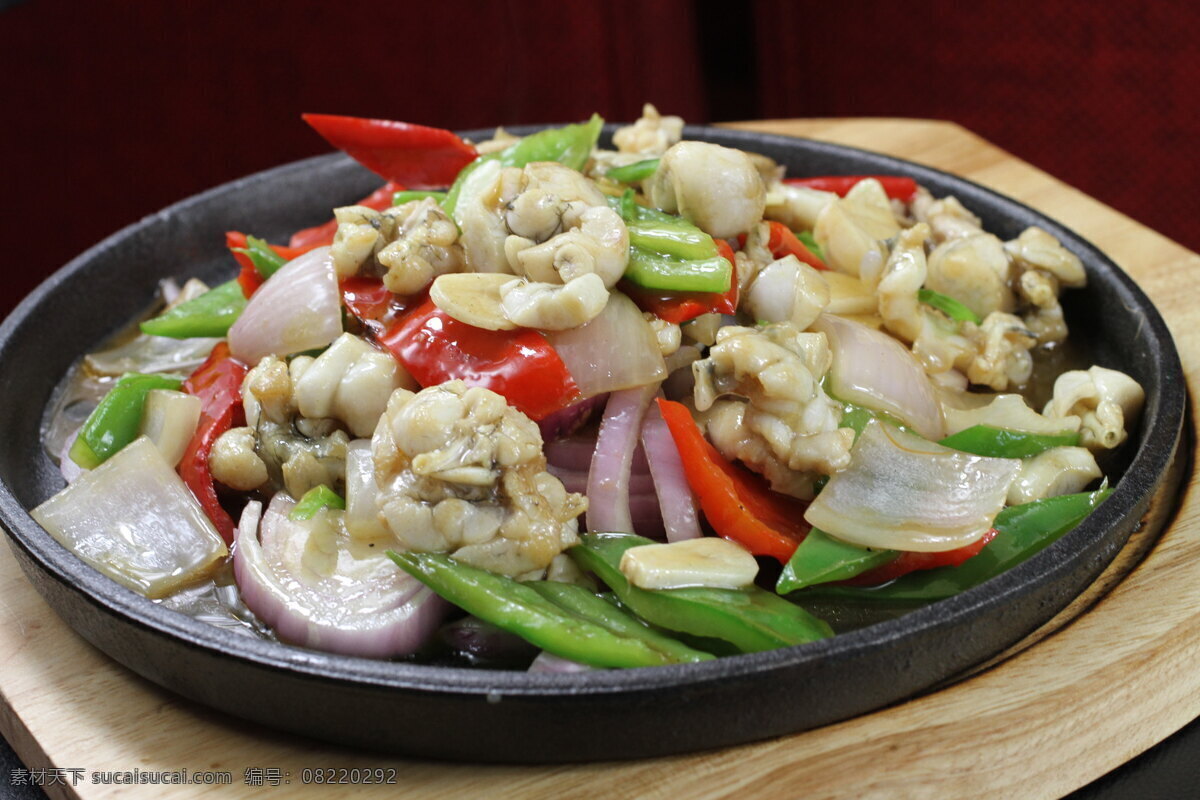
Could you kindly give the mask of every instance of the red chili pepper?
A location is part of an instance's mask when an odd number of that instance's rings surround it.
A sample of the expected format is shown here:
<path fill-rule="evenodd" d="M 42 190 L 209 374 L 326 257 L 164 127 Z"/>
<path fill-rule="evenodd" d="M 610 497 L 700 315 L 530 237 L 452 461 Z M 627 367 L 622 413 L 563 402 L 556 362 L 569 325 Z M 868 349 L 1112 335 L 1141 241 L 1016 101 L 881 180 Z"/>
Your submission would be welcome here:
<path fill-rule="evenodd" d="M 880 182 L 888 197 L 906 202 L 910 201 L 916 193 L 917 185 L 915 179 L 899 176 L 865 175 L 850 175 L 846 176 L 823 176 L 803 178 L 790 178 L 783 181 L 787 185 L 800 186 L 822 191 L 832 192 L 844 197 L 858 182 L 867 178 L 873 178 Z"/>
<path fill-rule="evenodd" d="M 237 277 L 238 282 L 247 298 L 251 296 L 264 281 L 250 257 L 237 249 L 245 249 L 248 245 L 246 234 L 236 231 L 226 231 L 226 245 L 231 251 L 241 269 Z M 276 254 L 289 261 L 315 248 L 319 244 L 312 244 L 303 246 L 295 246 L 269 245 Z"/>
<path fill-rule="evenodd" d="M 378 337 L 379 343 L 389 350 L 421 386 L 426 387 L 459 378 L 471 386 L 482 386 L 504 396 L 510 404 L 537 421 L 579 399 L 579 390 L 562 360 L 542 335 L 535 330 L 491 331 L 477 328 L 455 320 L 426 299 L 423 303 L 401 316 Z"/>
<path fill-rule="evenodd" d="M 800 261 L 820 270 L 829 270 L 828 266 L 809 249 L 786 225 L 776 221 L 768 221 L 770 232 L 767 247 L 776 259 L 782 258 L 788 255 L 795 255 Z"/>
<path fill-rule="evenodd" d="M 738 465 L 730 463 L 704 437 L 687 408 L 680 403 L 659 398 L 657 402 L 681 456 L 688 484 L 695 493 L 708 522 L 718 534 L 745 547 L 753 554 L 770 556 L 785 564 L 812 527 L 802 519 L 808 503 L 772 491 L 761 477 Z"/>
<path fill-rule="evenodd" d="M 184 383 L 182 391 L 199 397 L 202 403 L 199 423 L 178 467 L 178 472 L 227 544 L 232 543 L 235 523 L 219 502 L 208 462 L 213 443 L 223 432 L 245 423 L 240 388 L 248 369 L 245 365 L 231 356 L 227 342 L 221 341 L 214 348 L 209 357 Z"/>
<path fill-rule="evenodd" d="M 978 554 L 997 534 L 997 530 L 993 528 L 988 531 L 976 542 L 953 550 L 938 552 L 920 552 L 904 551 L 895 560 L 850 579 L 838 583 L 842 585 L 855 586 L 874 586 L 889 582 L 911 572 L 946 566 L 959 566 L 972 557 Z"/>
<path fill-rule="evenodd" d="M 309 248 L 332 244 L 338 225 L 336 219 L 332 219 L 320 225 L 300 230 L 293 234 L 289 242 L 289 246 L 294 248 L 303 247 Z M 391 206 L 395 192 L 402 190 L 404 186 L 390 181 L 371 194 L 354 204 L 378 210 L 382 210 Z"/>
<path fill-rule="evenodd" d="M 723 293 L 670 291 L 646 289 L 635 285 L 628 281 L 621 281 L 620 290 L 631 298 L 640 309 L 654 314 L 664 321 L 677 324 L 688 321 L 708 312 L 727 314 L 736 314 L 738 299 L 738 283 L 736 275 L 736 261 L 732 248 L 724 239 L 716 239 L 719 254 L 735 266 L 729 290 Z"/>
<path fill-rule="evenodd" d="M 302 114 L 302 118 L 327 141 L 381 177 L 415 189 L 428 189 L 450 185 L 465 166 L 476 158 L 476 150 L 451 131 L 394 121 L 321 114 Z"/>

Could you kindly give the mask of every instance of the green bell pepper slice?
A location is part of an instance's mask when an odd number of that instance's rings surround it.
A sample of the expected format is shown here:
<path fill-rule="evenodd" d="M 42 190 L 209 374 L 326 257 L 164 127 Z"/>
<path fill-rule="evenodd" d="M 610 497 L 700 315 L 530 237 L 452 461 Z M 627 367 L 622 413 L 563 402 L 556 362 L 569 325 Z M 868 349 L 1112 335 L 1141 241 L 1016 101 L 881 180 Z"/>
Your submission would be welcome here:
<path fill-rule="evenodd" d="M 705 655 L 696 650 L 694 656 L 684 657 L 652 647 L 645 638 L 622 634 L 566 609 L 531 588 L 510 578 L 457 562 L 443 554 L 388 551 L 388 555 L 400 567 L 445 599 L 476 617 L 523 638 L 546 651 L 564 658 L 597 667 L 640 667 L 703 660 Z"/>
<path fill-rule="evenodd" d="M 961 322 L 971 322 L 977 325 L 981 324 L 982 320 L 977 314 L 964 304 L 953 298 L 929 289 L 921 288 L 918 292 L 918 300 L 922 303 L 926 304 L 941 311 L 954 320 Z"/>
<path fill-rule="evenodd" d="M 127 373 L 121 377 L 88 417 L 67 454 L 75 463 L 86 469 L 94 469 L 138 437 L 147 393 L 154 389 L 179 390 L 183 384 L 182 378 L 159 374 Z"/>
<path fill-rule="evenodd" d="M 266 241 L 252 236 L 246 236 L 247 248 L 233 248 L 234 252 L 244 253 L 251 260 L 260 277 L 266 280 L 286 264 L 288 260 L 274 251 Z"/>
<path fill-rule="evenodd" d="M 289 520 L 308 520 L 312 518 L 320 511 L 325 508 L 344 510 L 346 506 L 344 499 L 329 487 L 323 484 L 312 488 L 303 495 L 289 514 Z"/>
<path fill-rule="evenodd" d="M 204 294 L 181 304 L 154 318 L 140 324 L 141 331 L 146 334 L 174 338 L 224 337 L 247 305 L 242 288 L 235 279 L 214 287 Z"/>
<path fill-rule="evenodd" d="M 966 429 L 940 440 L 940 444 L 964 452 L 987 457 L 1010 458 L 1028 458 L 1053 448 L 1067 446 L 1077 446 L 1079 442 L 1079 432 L 1066 432 L 1059 434 L 1036 434 L 999 428 L 980 424 Z"/>
<path fill-rule="evenodd" d="M 648 539 L 631 534 L 594 533 L 584 535 L 580 544 L 566 551 L 580 566 L 593 572 L 614 591 L 621 604 L 652 625 L 694 636 L 723 640 L 732 644 L 742 652 L 758 652 L 817 640 L 833 635 L 829 625 L 794 604 L 758 587 L 740 590 L 694 587 L 665 590 L 645 590 L 632 585 L 618 569 L 621 557 L 628 548 L 654 543 Z"/>
<path fill-rule="evenodd" d="M 647 179 L 656 172 L 660 163 L 660 158 L 651 158 L 608 170 L 604 176 L 621 183 L 634 183 Z"/>
<path fill-rule="evenodd" d="M 650 646 L 679 662 L 691 662 L 712 659 L 712 654 L 691 648 L 682 642 L 654 629 L 582 586 L 554 581 L 533 581 L 525 584 L 558 606 L 619 635 L 640 639 Z"/>
<path fill-rule="evenodd" d="M 392 199 L 392 206 L 399 206 L 409 202 L 431 198 L 440 204 L 446 200 L 447 192 L 431 191 L 401 190 L 394 193 Z"/>
<path fill-rule="evenodd" d="M 824 262 L 825 260 L 823 249 L 816 241 L 812 231 L 801 231 L 796 233 L 797 238 L 819 259 Z"/>
<path fill-rule="evenodd" d="M 1028 559 L 1080 524 L 1113 491 L 1107 488 L 1096 491 L 1058 496 L 1006 508 L 998 514 L 993 524 L 998 533 L 978 554 L 957 567 L 943 567 L 909 574 L 880 587 L 815 586 L 792 598 L 805 603 L 812 601 L 874 605 L 918 606 L 953 596 L 995 577 Z"/>
<path fill-rule="evenodd" d="M 659 290 L 722 293 L 729 290 L 733 277 L 732 265 L 722 257 L 713 238 L 685 219 L 634 203 L 632 190 L 627 190 L 621 198 L 609 197 L 609 205 L 621 215 L 628 229 L 630 241 L 629 259 L 624 278 L 643 288 Z"/>

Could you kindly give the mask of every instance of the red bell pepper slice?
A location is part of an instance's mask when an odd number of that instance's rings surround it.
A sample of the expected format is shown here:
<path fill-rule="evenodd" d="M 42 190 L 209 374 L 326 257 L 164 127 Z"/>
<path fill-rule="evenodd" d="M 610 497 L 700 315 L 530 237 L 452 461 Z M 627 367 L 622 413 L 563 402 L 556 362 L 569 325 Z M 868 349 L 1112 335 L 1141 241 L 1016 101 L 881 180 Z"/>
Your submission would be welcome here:
<path fill-rule="evenodd" d="M 978 554 L 997 534 L 997 529 L 991 528 L 979 540 L 969 545 L 947 551 L 935 552 L 919 552 L 905 551 L 892 561 L 855 577 L 838 583 L 842 585 L 855 586 L 874 586 L 889 582 L 911 572 L 947 566 L 959 566 L 972 557 Z"/>
<path fill-rule="evenodd" d="M 338 225 L 336 219 L 332 219 L 325 223 L 295 232 L 290 238 L 289 246 L 295 248 L 305 247 L 310 248 L 332 244 Z M 379 211 L 392 206 L 394 193 L 403 189 L 402 185 L 389 181 L 371 194 L 355 203 Z"/>
<path fill-rule="evenodd" d="M 388 324 L 410 304 L 406 298 L 396 295 L 385 287 L 381 279 L 354 275 L 339 282 L 343 303 L 350 313 L 366 325 L 378 330 Z"/>
<path fill-rule="evenodd" d="M 687 481 L 695 494 L 709 523 L 720 536 L 740 544 L 754 554 L 770 556 L 785 564 L 812 527 L 802 518 L 808 503 L 770 490 L 764 478 L 726 460 L 703 435 L 685 405 L 658 397 L 659 407 L 681 456 Z"/>
<path fill-rule="evenodd" d="M 220 504 L 208 464 L 208 460 L 214 441 L 229 428 L 245 424 L 240 388 L 247 371 L 247 366 L 232 357 L 227 343 L 222 341 L 215 346 L 208 359 L 184 382 L 183 391 L 199 397 L 202 403 L 199 423 L 178 467 L 179 474 L 193 494 L 226 543 L 232 543 L 235 525 L 233 520 Z"/>
<path fill-rule="evenodd" d="M 733 276 L 729 290 L 723 293 L 652 290 L 639 287 L 628 281 L 621 281 L 621 291 L 631 298 L 640 309 L 654 314 L 664 321 L 677 324 L 691 320 L 703 314 L 713 312 L 732 315 L 736 312 L 738 300 L 738 283 L 736 275 L 736 261 L 732 248 L 724 239 L 715 239 L 719 254 L 734 266 Z"/>
<path fill-rule="evenodd" d="M 302 118 L 328 142 L 383 178 L 417 190 L 449 186 L 461 170 L 477 156 L 476 150 L 451 131 L 395 121 L 320 114 L 302 114 Z"/>
<path fill-rule="evenodd" d="M 860 181 L 869 178 L 879 181 L 888 197 L 906 202 L 910 202 L 917 192 L 917 184 L 914 179 L 900 176 L 866 175 L 848 175 L 846 176 L 822 176 L 803 178 L 790 178 L 783 181 L 787 185 L 800 186 L 817 190 L 835 193 L 843 197 Z"/>
<path fill-rule="evenodd" d="M 768 221 L 770 232 L 767 247 L 776 259 L 783 258 L 789 255 L 795 255 L 800 261 L 820 270 L 829 270 L 828 266 L 819 258 L 784 224 L 776 221 Z"/>
<path fill-rule="evenodd" d="M 489 331 L 462 323 L 442 311 L 427 298 L 423 303 L 398 318 L 377 338 L 380 342 L 423 388 L 459 378 L 471 386 L 481 386 L 502 395 L 513 406 L 535 420 L 539 420 L 579 399 L 580 393 L 564 362 L 541 334 L 533 330 Z"/>
<path fill-rule="evenodd" d="M 226 244 L 239 265 L 241 269 L 237 278 L 245 296 L 249 298 L 264 281 L 249 256 L 236 250 L 245 249 L 248 245 L 246 234 L 236 231 L 226 231 Z M 302 246 L 292 246 L 270 245 L 271 249 L 280 256 L 289 261 L 315 248 L 319 244 L 313 244 Z"/>

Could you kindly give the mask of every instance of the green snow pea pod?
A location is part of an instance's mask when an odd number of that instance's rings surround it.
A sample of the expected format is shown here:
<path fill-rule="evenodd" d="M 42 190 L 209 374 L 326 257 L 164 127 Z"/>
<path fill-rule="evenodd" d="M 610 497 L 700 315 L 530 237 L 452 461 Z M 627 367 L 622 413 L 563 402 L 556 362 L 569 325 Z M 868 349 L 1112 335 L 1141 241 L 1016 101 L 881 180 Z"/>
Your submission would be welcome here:
<path fill-rule="evenodd" d="M 719 639 L 730 643 L 743 652 L 756 652 L 817 640 L 832 635 L 832 630 L 825 622 L 772 593 L 756 587 L 740 590 L 693 587 L 665 590 L 645 590 L 632 585 L 618 569 L 621 557 L 628 548 L 653 543 L 648 539 L 630 534 L 595 533 L 583 535 L 581 543 L 567 551 L 580 566 L 593 572 L 614 591 L 621 604 L 652 625 L 700 637 Z"/>
<path fill-rule="evenodd" d="M 1066 432 L 1059 434 L 1036 434 L 999 428 L 980 424 L 965 429 L 941 440 L 940 444 L 964 452 L 980 456 L 1004 458 L 1028 458 L 1053 448 L 1067 446 L 1078 446 L 1080 435 L 1076 432 Z"/>
<path fill-rule="evenodd" d="M 88 417 L 69 451 L 69 457 L 84 469 L 93 469 L 138 437 L 147 393 L 153 389 L 179 390 L 183 384 L 182 378 L 159 374 L 127 373 L 121 377 Z"/>
<path fill-rule="evenodd" d="M 404 570 L 428 586 L 440 596 L 478 618 L 519 636 L 554 655 L 598 667 L 635 667 L 660 665 L 703 659 L 697 650 L 696 657 L 682 658 L 651 646 L 645 639 L 622 634 L 570 611 L 543 596 L 537 590 L 507 577 L 459 563 L 443 554 L 388 551 L 388 555 Z"/>
<path fill-rule="evenodd" d="M 223 337 L 244 310 L 247 302 L 241 286 L 235 279 L 214 287 L 204 294 L 181 304 L 154 318 L 141 323 L 140 329 L 145 334 L 174 338 Z"/>

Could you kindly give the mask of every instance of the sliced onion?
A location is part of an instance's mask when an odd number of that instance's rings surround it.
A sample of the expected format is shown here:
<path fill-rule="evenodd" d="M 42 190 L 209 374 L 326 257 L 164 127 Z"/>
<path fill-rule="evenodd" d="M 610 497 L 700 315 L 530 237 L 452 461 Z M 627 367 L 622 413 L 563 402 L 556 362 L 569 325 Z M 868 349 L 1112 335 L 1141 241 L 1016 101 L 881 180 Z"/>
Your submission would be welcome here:
<path fill-rule="evenodd" d="M 562 482 L 566 490 L 570 492 L 586 492 L 587 488 L 590 470 L 572 470 L 548 464 L 547 470 Z M 644 467 L 639 471 L 636 461 L 631 467 L 628 486 L 631 497 L 639 494 L 653 495 L 655 491 L 654 480 L 649 471 Z"/>
<path fill-rule="evenodd" d="M 382 658 L 410 654 L 420 648 L 435 632 L 450 606 L 393 563 L 381 549 L 356 545 L 338 534 L 325 514 L 308 521 L 292 521 L 287 516 L 296 503 L 284 493 L 277 494 L 259 523 L 261 503 L 249 502 L 238 526 L 234 556 L 235 577 L 246 606 L 273 628 L 281 639 L 306 647 L 342 654 Z"/>
<path fill-rule="evenodd" d="M 266 355 L 284 356 L 329 345 L 342 332 L 340 295 L 329 248 L 321 247 L 305 253 L 283 266 L 253 294 L 239 318 L 229 330 L 228 340 L 232 355 L 249 364 L 255 364 Z"/>
<path fill-rule="evenodd" d="M 645 416 L 641 431 L 641 439 L 654 484 L 662 522 L 667 541 L 672 542 L 701 537 L 695 500 L 684 474 L 682 459 L 656 403 L 652 403 Z"/>
<path fill-rule="evenodd" d="M 74 482 L 30 513 L 57 541 L 102 573 L 121 584 L 148 597 L 157 599 L 209 576 L 227 553 L 227 547 L 189 490 L 149 439 L 141 436 L 95 469 L 76 477 Z"/>
<path fill-rule="evenodd" d="M 850 466 L 833 475 L 804 515 L 810 524 L 840 539 L 863 547 L 924 552 L 947 551 L 974 543 L 989 530 L 997 513 L 1004 507 L 1009 487 L 1019 475 L 1022 462 L 1018 459 L 985 458 L 955 451 L 872 419 L 854 446 Z"/>
<path fill-rule="evenodd" d="M 936 392 L 916 358 L 899 341 L 884 333 L 834 315 L 822 314 L 811 328 L 827 334 L 833 358 L 829 373 L 831 393 L 839 399 L 892 415 L 929 439 L 944 438 L 945 425 Z"/>
<path fill-rule="evenodd" d="M 589 530 L 596 531 L 634 533 L 634 528 L 629 505 L 629 484 L 634 455 L 643 418 L 652 399 L 658 390 L 658 382 L 643 386 L 611 393 L 605 409 L 590 469 L 587 488 L 588 502 L 587 522 Z"/>
<path fill-rule="evenodd" d="M 603 408 L 607 396 L 602 394 L 592 396 L 553 413 L 537 422 L 543 441 L 548 443 L 571 435 L 588 423 L 596 412 Z"/>
<path fill-rule="evenodd" d="M 585 472 L 590 469 L 591 462 L 596 446 L 596 438 L 595 433 L 590 431 L 588 435 L 578 435 L 556 440 L 547 441 L 544 446 L 544 453 L 550 465 L 566 471 L 581 471 Z"/>
<path fill-rule="evenodd" d="M 596 318 L 581 326 L 569 330 L 547 332 L 546 337 L 562 359 L 582 394 L 588 396 L 635 387 L 662 380 L 666 375 L 666 368 L 654 332 L 634 302 L 619 292 L 613 291 L 604 309 Z"/>

